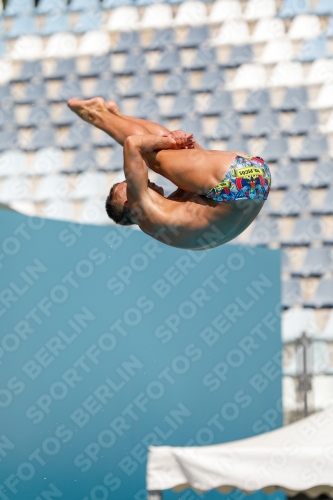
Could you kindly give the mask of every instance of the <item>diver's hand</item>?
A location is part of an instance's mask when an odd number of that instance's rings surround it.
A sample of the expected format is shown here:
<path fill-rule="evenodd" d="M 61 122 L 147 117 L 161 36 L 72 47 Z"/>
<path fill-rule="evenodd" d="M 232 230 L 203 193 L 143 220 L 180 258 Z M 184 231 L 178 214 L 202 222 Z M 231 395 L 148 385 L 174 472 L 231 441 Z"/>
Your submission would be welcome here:
<path fill-rule="evenodd" d="M 173 149 L 193 149 L 195 141 L 194 141 L 193 137 L 193 133 L 187 134 L 184 131 L 180 130 L 169 132 L 171 133 L 166 136 L 172 137 L 176 142 L 176 147 Z"/>

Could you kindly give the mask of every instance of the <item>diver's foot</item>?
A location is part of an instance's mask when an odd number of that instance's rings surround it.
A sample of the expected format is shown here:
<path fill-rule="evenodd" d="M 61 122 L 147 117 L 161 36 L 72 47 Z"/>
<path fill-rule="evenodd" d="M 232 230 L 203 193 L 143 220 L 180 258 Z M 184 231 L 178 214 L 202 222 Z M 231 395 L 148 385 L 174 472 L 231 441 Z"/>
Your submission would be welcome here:
<path fill-rule="evenodd" d="M 116 115 L 121 116 L 120 110 L 119 109 L 115 101 L 111 100 L 105 103 L 105 105 L 108 111 Z"/>
<path fill-rule="evenodd" d="M 70 99 L 67 104 L 70 109 L 74 112 L 82 119 L 90 124 L 98 126 L 103 119 L 103 114 L 109 111 L 107 107 L 107 103 L 105 103 L 104 99 L 100 97 L 97 97 L 92 99 L 86 100 L 80 100 L 76 98 Z"/>

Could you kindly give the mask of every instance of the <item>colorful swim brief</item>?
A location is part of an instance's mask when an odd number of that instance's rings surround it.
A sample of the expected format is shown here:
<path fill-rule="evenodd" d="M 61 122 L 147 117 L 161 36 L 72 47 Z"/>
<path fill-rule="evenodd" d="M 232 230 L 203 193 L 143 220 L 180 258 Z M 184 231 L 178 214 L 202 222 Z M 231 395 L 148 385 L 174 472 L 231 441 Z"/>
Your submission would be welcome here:
<path fill-rule="evenodd" d="M 224 178 L 217 186 L 211 189 L 205 196 L 208 198 L 218 202 L 245 199 L 259 199 L 266 200 L 269 193 L 271 182 L 271 176 L 269 168 L 262 158 L 250 156 L 236 156 Z"/>

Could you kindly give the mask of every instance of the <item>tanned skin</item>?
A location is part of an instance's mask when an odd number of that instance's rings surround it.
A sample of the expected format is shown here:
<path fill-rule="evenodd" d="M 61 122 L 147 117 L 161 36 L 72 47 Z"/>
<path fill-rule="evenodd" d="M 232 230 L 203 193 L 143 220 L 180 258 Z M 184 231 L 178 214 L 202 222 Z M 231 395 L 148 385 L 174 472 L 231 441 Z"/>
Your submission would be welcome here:
<path fill-rule="evenodd" d="M 205 197 L 206 193 L 223 179 L 236 155 L 246 156 L 245 152 L 204 150 L 194 141 L 192 134 L 186 134 L 181 131 L 171 132 L 161 125 L 145 120 L 122 116 L 114 101 L 105 102 L 101 97 L 85 101 L 73 98 L 68 103 L 69 107 L 84 120 L 106 132 L 124 148 L 124 172 L 126 180 L 115 188 L 114 195 L 116 202 L 130 207 L 133 218 L 143 232 L 160 241 L 174 247 L 195 250 L 201 250 L 221 245 L 235 238 L 247 228 L 257 216 L 264 204 L 263 200 L 244 200 L 224 202 L 215 202 Z M 178 186 L 177 190 L 165 199 L 162 188 L 149 181 L 147 167 L 155 172 L 162 175 Z"/>

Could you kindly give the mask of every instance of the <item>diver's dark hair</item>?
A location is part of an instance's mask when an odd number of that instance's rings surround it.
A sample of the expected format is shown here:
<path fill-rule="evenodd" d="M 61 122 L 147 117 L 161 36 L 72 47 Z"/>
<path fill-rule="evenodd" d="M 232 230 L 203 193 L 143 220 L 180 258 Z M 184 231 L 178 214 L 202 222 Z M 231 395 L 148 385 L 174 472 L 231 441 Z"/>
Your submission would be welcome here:
<path fill-rule="evenodd" d="M 134 224 L 130 217 L 131 212 L 129 207 L 125 206 L 121 206 L 117 203 L 115 203 L 113 198 L 114 196 L 114 191 L 116 187 L 120 183 L 115 183 L 112 187 L 108 196 L 106 200 L 105 208 L 108 215 L 115 223 L 122 225 L 130 225 Z"/>

